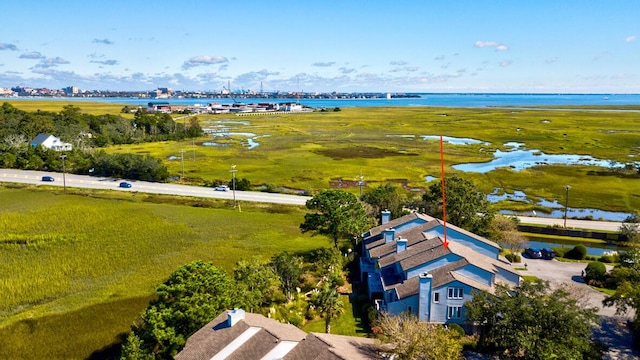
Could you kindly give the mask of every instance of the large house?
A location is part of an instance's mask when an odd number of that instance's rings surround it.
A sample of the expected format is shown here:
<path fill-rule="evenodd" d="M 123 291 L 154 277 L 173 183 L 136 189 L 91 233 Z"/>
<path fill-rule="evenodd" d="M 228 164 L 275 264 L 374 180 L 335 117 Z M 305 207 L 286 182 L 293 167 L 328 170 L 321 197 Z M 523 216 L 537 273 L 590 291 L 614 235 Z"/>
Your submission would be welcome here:
<path fill-rule="evenodd" d="M 493 292 L 496 283 L 503 283 L 513 287 L 520 284 L 521 278 L 506 259 L 499 255 L 500 245 L 451 224 L 446 223 L 446 238 L 449 246 L 444 246 L 445 225 L 443 221 L 424 214 L 412 213 L 390 221 L 390 212 L 384 211 L 382 215 L 382 224 L 371 229 L 363 235 L 363 252 L 360 260 L 361 278 L 368 286 L 368 294 L 379 310 L 392 314 L 411 312 L 424 321 L 443 324 L 456 323 L 465 325 L 465 314 L 464 303 L 472 298 L 474 292 L 482 290 Z"/>
<path fill-rule="evenodd" d="M 175 356 L 175 360 L 220 360 L 224 359 L 235 360 L 269 359 L 300 360 L 312 359 L 319 360 L 348 360 L 371 359 L 375 354 L 374 339 L 318 333 L 306 333 L 293 325 L 282 323 L 259 314 L 247 313 L 241 309 L 235 309 L 230 311 L 225 311 L 191 336 L 187 341 L 184 348 Z"/>
<path fill-rule="evenodd" d="M 48 134 L 40 133 L 30 143 L 32 147 L 42 146 L 49 149 L 56 151 L 72 151 L 72 144 L 63 142 L 58 137 Z"/>

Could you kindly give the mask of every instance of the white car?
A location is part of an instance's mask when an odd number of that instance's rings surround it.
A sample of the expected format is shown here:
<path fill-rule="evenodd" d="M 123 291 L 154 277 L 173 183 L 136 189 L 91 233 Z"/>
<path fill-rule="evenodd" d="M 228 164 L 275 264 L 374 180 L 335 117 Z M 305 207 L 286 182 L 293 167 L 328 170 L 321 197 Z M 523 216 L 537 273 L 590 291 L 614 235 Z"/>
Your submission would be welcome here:
<path fill-rule="evenodd" d="M 226 185 L 220 185 L 214 188 L 215 191 L 228 191 L 229 189 L 230 188 Z"/>

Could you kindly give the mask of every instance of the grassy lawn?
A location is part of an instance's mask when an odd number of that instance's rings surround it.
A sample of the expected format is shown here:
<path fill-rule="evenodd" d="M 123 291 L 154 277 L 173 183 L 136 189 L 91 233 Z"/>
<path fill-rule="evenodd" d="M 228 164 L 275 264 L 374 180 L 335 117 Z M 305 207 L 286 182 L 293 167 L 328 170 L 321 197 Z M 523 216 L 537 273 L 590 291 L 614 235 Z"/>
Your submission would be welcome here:
<path fill-rule="evenodd" d="M 331 333 L 336 334 L 354 336 L 366 336 L 367 332 L 363 329 L 361 321 L 361 315 L 359 309 L 354 308 L 349 295 L 343 295 L 341 296 L 344 306 L 344 312 L 337 318 L 331 319 Z M 302 329 L 307 332 L 314 332 L 325 333 L 325 319 L 317 319 L 307 323 Z"/>
<path fill-rule="evenodd" d="M 109 346 L 119 334 L 127 331 L 138 313 L 144 309 L 155 287 L 179 266 L 197 259 L 209 261 L 229 272 L 239 259 L 257 255 L 267 258 L 280 251 L 305 252 L 318 247 L 333 245 L 329 239 L 302 234 L 298 227 L 305 213 L 301 207 L 288 206 L 245 205 L 241 212 L 233 211 L 227 204 L 214 201 L 174 198 L 171 204 L 172 197 L 151 197 L 143 195 L 99 192 L 94 196 L 88 191 L 63 194 L 59 191 L 40 191 L 27 188 L 0 188 L 0 229 L 0 256 L 3 260 L 0 264 L 0 339 L 11 346 L 0 346 L 0 358 L 42 359 L 63 356 L 70 359 L 87 358 L 92 352 Z M 183 201 L 195 206 L 178 205 Z"/>

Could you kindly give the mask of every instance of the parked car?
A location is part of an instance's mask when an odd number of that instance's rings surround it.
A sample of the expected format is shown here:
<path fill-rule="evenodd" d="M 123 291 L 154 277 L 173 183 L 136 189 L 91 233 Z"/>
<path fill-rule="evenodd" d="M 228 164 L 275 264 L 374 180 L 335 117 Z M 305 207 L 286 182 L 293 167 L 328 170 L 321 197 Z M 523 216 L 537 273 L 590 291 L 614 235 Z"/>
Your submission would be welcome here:
<path fill-rule="evenodd" d="M 56 180 L 51 176 L 43 176 L 41 179 L 41 181 L 46 182 L 53 182 Z"/>
<path fill-rule="evenodd" d="M 541 249 L 541 254 L 543 259 L 551 260 L 551 259 L 555 258 L 555 253 L 553 250 L 545 248 Z"/>
<path fill-rule="evenodd" d="M 120 182 L 119 187 L 122 188 L 130 188 L 133 186 L 130 183 L 126 182 Z"/>
<path fill-rule="evenodd" d="M 525 254 L 529 257 L 533 259 L 540 259 L 542 258 L 542 254 L 540 250 L 536 248 L 529 248 L 525 250 Z"/>
<path fill-rule="evenodd" d="M 228 191 L 229 189 L 230 188 L 226 185 L 220 185 L 214 188 L 215 191 Z"/>

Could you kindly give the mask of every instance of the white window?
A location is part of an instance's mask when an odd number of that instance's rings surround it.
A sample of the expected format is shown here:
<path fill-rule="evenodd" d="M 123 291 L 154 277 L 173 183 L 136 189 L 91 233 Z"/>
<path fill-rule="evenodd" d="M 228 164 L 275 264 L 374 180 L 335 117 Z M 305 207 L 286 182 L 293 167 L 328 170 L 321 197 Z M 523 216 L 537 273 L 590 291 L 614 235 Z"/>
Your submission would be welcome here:
<path fill-rule="evenodd" d="M 447 307 L 447 319 L 460 319 L 461 317 L 462 311 L 462 307 L 460 306 L 449 306 L 451 307 Z"/>
<path fill-rule="evenodd" d="M 448 299 L 463 299 L 463 288 L 448 288 Z"/>
<path fill-rule="evenodd" d="M 439 292 L 435 292 L 434 294 L 433 301 L 435 303 L 439 303 Z"/>

